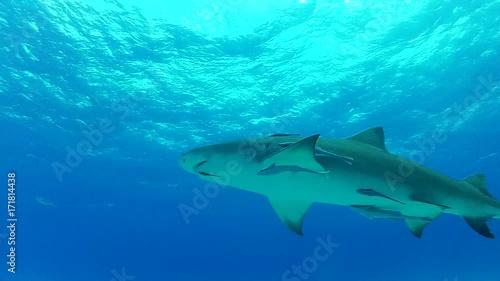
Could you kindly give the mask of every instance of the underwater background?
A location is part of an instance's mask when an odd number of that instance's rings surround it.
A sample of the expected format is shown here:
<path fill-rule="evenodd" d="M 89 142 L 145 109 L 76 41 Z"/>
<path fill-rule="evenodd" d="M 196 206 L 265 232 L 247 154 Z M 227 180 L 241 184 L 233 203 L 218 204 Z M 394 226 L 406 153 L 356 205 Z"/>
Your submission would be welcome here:
<path fill-rule="evenodd" d="M 500 1 L 474 1 L 291 0 L 283 1 L 241 0 L 195 1 L 1 0 L 0 11 L 0 169 L 2 226 L 0 230 L 0 280 L 41 281 L 150 281 L 161 280 L 184 281 L 314 281 L 351 280 L 410 281 L 453 280 L 500 281 L 500 241 L 481 238 L 458 216 L 443 215 L 429 225 L 421 239 L 414 238 L 402 221 L 370 220 L 345 207 L 315 204 L 305 218 L 303 238 L 283 226 L 265 197 L 228 187 L 202 204 L 188 219 L 180 213 L 181 204 L 191 205 L 206 183 L 179 168 L 176 161 L 181 153 L 198 146 L 236 139 L 255 138 L 277 133 L 321 134 L 326 137 L 346 137 L 373 126 L 384 126 L 388 151 L 413 160 L 458 180 L 476 173 L 486 173 L 490 193 L 500 198 Z M 9 238 L 7 173 L 16 173 L 16 274 L 8 272 Z M 308 258 L 327 239 L 336 245 L 327 258 L 312 265 Z M 301 274 L 286 274 L 305 263 L 309 269 Z M 489 222 L 492 232 L 500 235 L 500 221 Z M 445 135 L 444 141 L 434 142 L 436 131 Z"/>

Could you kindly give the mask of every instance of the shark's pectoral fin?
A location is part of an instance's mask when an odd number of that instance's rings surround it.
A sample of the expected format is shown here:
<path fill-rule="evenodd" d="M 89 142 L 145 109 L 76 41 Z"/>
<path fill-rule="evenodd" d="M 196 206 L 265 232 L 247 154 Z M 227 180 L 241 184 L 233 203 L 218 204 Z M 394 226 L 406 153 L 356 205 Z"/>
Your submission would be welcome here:
<path fill-rule="evenodd" d="M 289 200 L 277 199 L 268 197 L 270 202 L 278 216 L 285 225 L 290 229 L 297 234 L 301 236 L 303 235 L 302 230 L 303 219 L 308 210 L 312 204 L 311 202 L 302 201 L 298 200 Z"/>
<path fill-rule="evenodd" d="M 465 220 L 470 227 L 478 233 L 483 236 L 487 238 L 491 238 L 491 239 L 495 238 L 494 234 L 492 234 L 486 222 L 493 217 L 486 217 L 478 218 L 468 217 L 464 217 Z"/>
<path fill-rule="evenodd" d="M 411 200 L 427 204 L 432 205 L 439 208 L 443 210 L 451 209 L 451 207 L 441 204 L 437 203 L 436 200 L 433 199 L 432 196 L 424 194 L 425 193 L 414 193 L 409 196 L 409 197 Z"/>
<path fill-rule="evenodd" d="M 319 173 L 323 173 L 327 172 L 321 164 L 317 162 L 314 153 L 317 140 L 319 138 L 319 134 L 317 134 L 306 138 L 286 147 L 267 157 L 262 161 L 264 168 L 270 167 L 271 165 L 280 166 L 296 166 L 306 170 L 308 170 Z"/>

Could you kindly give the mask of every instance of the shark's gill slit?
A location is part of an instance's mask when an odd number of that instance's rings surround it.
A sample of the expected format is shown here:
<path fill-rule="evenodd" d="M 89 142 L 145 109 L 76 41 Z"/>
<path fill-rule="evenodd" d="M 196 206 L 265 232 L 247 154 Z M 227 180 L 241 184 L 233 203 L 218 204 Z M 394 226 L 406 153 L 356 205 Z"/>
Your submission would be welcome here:
<path fill-rule="evenodd" d="M 193 171 L 199 174 L 205 176 L 218 177 L 220 176 L 216 175 L 201 171 L 201 172 L 197 170 L 202 166 L 202 165 L 208 162 L 209 161 L 206 160 L 202 161 L 193 167 Z"/>
<path fill-rule="evenodd" d="M 202 161 L 193 167 L 193 169 L 195 172 L 199 172 L 197 171 L 200 166 L 207 162 L 205 159 L 204 161 Z"/>
<path fill-rule="evenodd" d="M 219 176 L 212 174 L 204 172 L 197 172 L 201 175 L 215 177 L 219 177 Z"/>

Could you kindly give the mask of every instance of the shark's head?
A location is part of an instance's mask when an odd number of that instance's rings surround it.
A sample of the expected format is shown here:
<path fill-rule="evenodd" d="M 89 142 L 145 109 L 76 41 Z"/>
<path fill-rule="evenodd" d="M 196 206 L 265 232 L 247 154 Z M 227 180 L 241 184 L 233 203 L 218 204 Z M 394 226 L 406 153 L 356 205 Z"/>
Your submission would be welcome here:
<path fill-rule="evenodd" d="M 181 155 L 178 161 L 180 166 L 186 171 L 197 175 L 204 180 L 245 189 L 249 189 L 248 186 L 262 184 L 267 180 L 277 179 L 272 176 L 287 174 L 294 174 L 302 172 L 323 174 L 327 172 L 322 165 L 317 162 L 315 156 L 316 151 L 315 146 L 319 134 L 295 142 L 283 142 L 284 138 L 291 138 L 287 135 L 278 135 L 256 141 L 242 140 L 217 144 L 196 148 Z M 297 135 L 292 137 L 300 139 Z"/>
<path fill-rule="evenodd" d="M 270 152 L 270 144 L 263 143 L 255 144 L 251 144 L 247 141 L 234 141 L 229 142 L 200 147 L 189 151 L 181 155 L 178 162 L 181 167 L 188 172 L 195 174 L 208 181 L 223 182 L 227 182 L 229 176 L 232 185 L 236 179 L 242 180 L 251 176 L 255 176 L 262 168 L 261 160 Z"/>

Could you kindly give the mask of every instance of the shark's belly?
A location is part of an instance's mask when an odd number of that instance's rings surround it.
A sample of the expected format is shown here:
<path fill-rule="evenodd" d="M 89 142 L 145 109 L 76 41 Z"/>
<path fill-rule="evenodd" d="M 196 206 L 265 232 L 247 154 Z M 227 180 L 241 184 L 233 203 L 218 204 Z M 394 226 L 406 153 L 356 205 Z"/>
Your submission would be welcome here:
<path fill-rule="evenodd" d="M 333 171 L 326 174 L 321 174 L 305 172 L 285 172 L 271 176 L 263 176 L 239 183 L 235 186 L 273 198 L 278 198 L 286 200 L 294 200 L 348 206 L 356 205 L 373 206 L 382 209 L 399 211 L 407 216 L 425 217 L 430 214 L 443 213 L 448 213 L 462 216 L 470 214 L 477 215 L 479 210 L 484 210 L 485 215 L 496 212 L 491 208 L 484 208 L 488 205 L 483 198 L 474 198 L 470 195 L 458 193 L 454 190 L 440 187 L 426 186 L 414 187 L 411 181 L 395 184 L 381 174 L 368 174 L 353 170 Z M 416 190 L 424 194 L 430 194 L 434 202 L 424 202 L 411 199 L 410 195 Z M 360 193 L 359 190 L 372 190 L 383 196 L 372 196 Z"/>
<path fill-rule="evenodd" d="M 364 195 L 357 191 L 361 189 L 372 189 L 387 195 L 390 198 L 400 198 L 405 196 L 406 189 L 392 190 L 381 177 L 372 177 L 360 174 L 352 173 L 326 174 L 306 173 L 290 173 L 292 172 L 268 177 L 263 177 L 246 183 L 244 189 L 250 190 L 271 197 L 287 198 L 290 200 L 301 200 L 305 201 L 348 206 L 355 205 L 375 205 L 382 208 L 393 209 L 398 209 L 402 204 L 385 197 Z"/>

